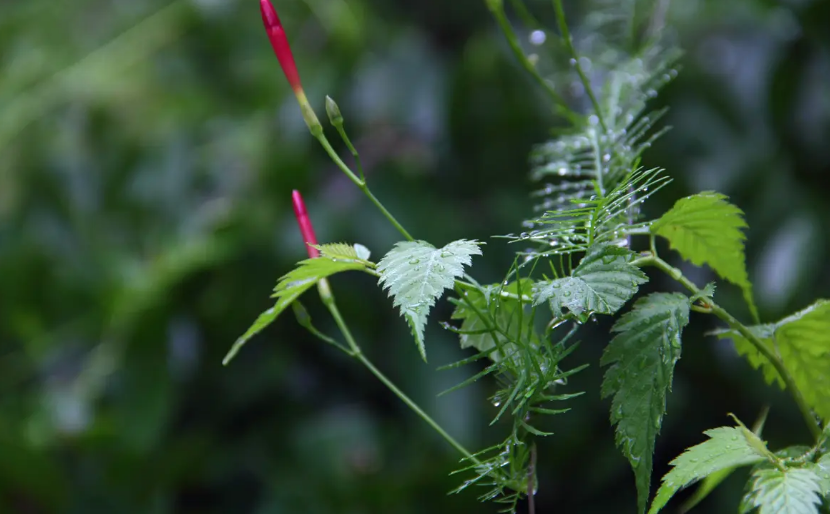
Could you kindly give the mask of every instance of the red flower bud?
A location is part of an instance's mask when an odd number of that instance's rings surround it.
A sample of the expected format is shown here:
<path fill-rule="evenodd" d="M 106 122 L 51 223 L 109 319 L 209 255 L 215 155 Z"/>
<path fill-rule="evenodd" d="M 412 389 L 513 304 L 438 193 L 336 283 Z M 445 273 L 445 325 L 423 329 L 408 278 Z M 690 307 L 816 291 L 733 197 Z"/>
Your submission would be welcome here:
<path fill-rule="evenodd" d="M 276 11 L 269 0 L 260 0 L 261 14 L 264 25 L 271 44 L 286 77 L 299 102 L 304 120 L 315 137 L 322 133 L 322 128 L 304 93 L 297 68 L 286 35 Z"/>
<path fill-rule="evenodd" d="M 302 197 L 299 191 L 295 190 L 292 193 L 292 200 L 294 211 L 302 236 L 307 248 L 309 258 L 317 258 L 321 253 L 311 245 L 317 245 L 316 237 Z"/>
<path fill-rule="evenodd" d="M 296 65 L 286 35 L 276 11 L 269 0 L 260 0 L 261 13 L 263 22 L 271 44 L 290 85 L 295 92 L 303 91 Z"/>

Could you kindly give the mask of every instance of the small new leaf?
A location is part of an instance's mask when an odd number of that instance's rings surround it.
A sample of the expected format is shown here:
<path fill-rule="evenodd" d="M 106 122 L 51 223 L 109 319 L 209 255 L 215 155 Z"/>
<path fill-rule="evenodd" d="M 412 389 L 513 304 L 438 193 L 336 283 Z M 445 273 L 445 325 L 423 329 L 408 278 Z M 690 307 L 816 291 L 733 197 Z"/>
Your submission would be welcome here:
<path fill-rule="evenodd" d="M 752 295 L 752 286 L 749 281 L 745 263 L 744 244 L 745 236 L 742 230 L 747 227 L 740 209 L 726 201 L 727 197 L 721 194 L 712 192 L 703 192 L 677 201 L 674 206 L 651 226 L 651 233 L 667 238 L 671 247 L 695 265 L 707 264 L 723 278 L 741 287 L 746 301 L 755 319 L 759 319 Z"/>
<path fill-rule="evenodd" d="M 674 367 L 681 354 L 681 331 L 688 324 L 690 307 L 688 298 L 682 294 L 655 293 L 637 301 L 631 311 L 622 316 L 614 326 L 613 331 L 618 333 L 611 342 L 602 356 L 601 365 L 611 365 L 605 375 L 601 391 L 603 397 L 613 396 L 611 411 L 611 422 L 616 425 L 616 443 L 630 462 L 636 478 L 639 512 L 644 512 L 648 502 L 654 446 L 666 408 L 666 396 L 671 388 Z"/>
<path fill-rule="evenodd" d="M 351 245 L 344 243 L 330 243 L 332 244 L 311 245 L 322 253 L 322 255 L 331 259 L 344 260 L 351 260 L 368 261 L 371 252 L 364 246 L 359 244 Z"/>
<path fill-rule="evenodd" d="M 480 243 L 476 241 L 458 240 L 438 249 L 423 241 L 400 242 L 378 262 L 377 270 L 380 274 L 379 284 L 394 298 L 394 305 L 398 307 L 410 326 L 418 348 L 425 361 L 426 357 L 423 336 L 429 310 L 446 289 L 453 287 L 455 279 L 463 275 L 465 266 L 470 266 L 472 255 L 481 255 Z"/>
<path fill-rule="evenodd" d="M 639 285 L 647 281 L 646 275 L 638 268 L 630 264 L 634 256 L 632 251 L 612 245 L 597 245 L 592 247 L 569 277 L 534 284 L 533 295 L 535 305 L 548 301 L 554 315 L 560 318 L 565 316 L 563 308 L 578 316 L 584 313 L 612 314 L 619 310 L 637 291 Z"/>
<path fill-rule="evenodd" d="M 818 507 L 821 502 L 821 479 L 811 466 L 800 468 L 788 468 L 783 470 L 778 468 L 761 468 L 754 472 L 751 479 L 752 489 L 746 499 L 746 503 L 759 509 L 759 514 L 818 514 Z"/>
<path fill-rule="evenodd" d="M 830 420 L 830 300 L 820 300 L 811 306 L 774 324 L 748 327 L 768 348 L 777 352 L 810 406 L 826 421 Z M 729 337 L 735 341 L 736 350 L 747 357 L 749 361 L 756 369 L 761 368 L 768 383 L 777 381 L 783 389 L 784 382 L 770 362 L 745 338 L 735 331 L 718 332 L 718 337 Z"/>
<path fill-rule="evenodd" d="M 324 257 L 319 257 L 312 259 L 307 259 L 299 262 L 296 268 L 280 278 L 274 290 L 273 298 L 277 298 L 275 305 L 261 314 L 250 327 L 233 345 L 223 360 L 223 365 L 227 365 L 234 357 L 246 342 L 270 324 L 301 295 L 316 284 L 319 280 L 343 271 L 366 269 L 366 264 L 351 260 L 337 260 Z"/>

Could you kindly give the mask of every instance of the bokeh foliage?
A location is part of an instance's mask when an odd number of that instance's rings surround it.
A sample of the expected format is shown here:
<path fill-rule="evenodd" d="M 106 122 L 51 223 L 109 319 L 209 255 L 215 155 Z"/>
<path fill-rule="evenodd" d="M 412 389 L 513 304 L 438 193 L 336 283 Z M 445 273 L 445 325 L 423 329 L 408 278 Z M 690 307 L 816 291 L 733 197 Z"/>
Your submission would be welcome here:
<path fill-rule="evenodd" d="M 308 336 L 287 316 L 249 344 L 230 368 L 219 364 L 230 344 L 266 304 L 274 280 L 305 255 L 288 201 L 291 188 L 303 190 L 321 241 L 358 241 L 382 256 L 398 237 L 313 144 L 266 41 L 254 2 L 235 0 L 108 2 L 100 0 L 10 0 L 0 8 L 0 510 L 25 513 L 81 513 L 482 512 L 474 494 L 448 496 L 458 456 L 358 367 Z M 497 281 L 518 248 L 488 236 L 513 232 L 530 213 L 527 155 L 556 122 L 546 102 L 512 59 L 481 1 L 306 0 L 276 2 L 292 41 L 308 95 L 321 116 L 325 93 L 337 98 L 376 192 L 415 236 L 441 245 L 458 238 L 489 240 L 472 271 L 481 281 Z M 675 181 L 648 203 L 656 216 L 682 196 L 708 189 L 721 191 L 745 211 L 749 225 L 747 259 L 763 320 L 777 319 L 830 292 L 830 180 L 830 37 L 821 21 L 830 19 L 828 0 L 677 0 L 668 13 L 669 26 L 685 51 L 680 75 L 655 103 L 668 106 L 672 131 L 644 156 L 646 166 L 664 166 Z M 493 387 L 485 382 L 436 400 L 436 393 L 462 380 L 466 371 L 436 372 L 434 366 L 463 357 L 454 336 L 431 322 L 426 329 L 431 363 L 424 366 L 410 343 L 406 326 L 369 277 L 343 276 L 332 281 L 343 311 L 372 358 L 461 440 L 481 448 L 499 435 L 485 428 L 495 412 L 484 400 Z M 703 439 L 702 430 L 725 424 L 726 411 L 752 420 L 767 401 L 773 404 L 765 435 L 776 448 L 804 438 L 789 400 L 737 357 L 731 345 L 689 328 L 655 461 L 655 476 L 663 475 L 671 458 Z M 635 503 L 629 466 L 615 449 L 605 403 L 575 400 L 540 450 L 540 512 L 610 512 Z M 575 388 L 599 396 L 599 356 L 609 340 L 604 326 L 572 358 L 593 365 L 574 379 Z M 742 480 L 732 477 L 699 508 L 712 512 L 734 512 Z M 554 27 L 549 1 L 527 2 L 543 25 Z M 722 286 L 719 301 L 741 313 L 741 291 Z M 306 303 L 320 328 L 330 329 L 316 299 Z M 432 316 L 449 320 L 452 306 L 441 301 Z M 707 269 L 692 277 L 700 284 L 713 277 Z M 579 1 L 566 4 L 578 20 Z"/>

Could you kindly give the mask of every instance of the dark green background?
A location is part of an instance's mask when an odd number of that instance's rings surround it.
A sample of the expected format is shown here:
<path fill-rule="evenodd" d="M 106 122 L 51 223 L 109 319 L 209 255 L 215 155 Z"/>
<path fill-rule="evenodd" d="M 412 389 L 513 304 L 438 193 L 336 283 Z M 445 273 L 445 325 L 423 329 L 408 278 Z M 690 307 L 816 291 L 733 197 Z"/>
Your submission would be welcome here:
<path fill-rule="evenodd" d="M 458 455 L 356 363 L 306 335 L 288 314 L 253 341 L 227 369 L 219 364 L 230 344 L 268 304 L 274 281 L 305 254 L 290 208 L 290 190 L 303 190 L 320 241 L 359 241 L 381 257 L 399 237 L 331 163 L 309 135 L 268 44 L 254 0 L 145 1 L 61 0 L 5 0 L 0 3 L 0 510 L 18 513 L 369 513 L 496 512 L 469 492 L 450 497 Z M 440 245 L 461 237 L 489 240 L 471 271 L 479 280 L 498 280 L 517 249 L 489 236 L 517 231 L 529 210 L 526 155 L 555 122 L 544 99 L 515 63 L 481 0 L 280 0 L 276 3 L 290 36 L 307 94 L 322 118 L 325 93 L 337 99 L 364 159 L 374 191 L 415 236 Z M 830 31 L 830 2 L 819 0 L 675 0 L 668 28 L 685 51 L 679 78 L 654 104 L 672 107 L 666 121 L 675 128 L 647 155 L 645 165 L 665 167 L 676 180 L 647 206 L 647 214 L 657 216 L 679 197 L 710 188 L 724 192 L 745 210 L 750 227 L 747 258 L 763 319 L 769 322 L 830 294 Z M 453 337 L 436 323 L 449 318 L 449 304 L 439 302 L 427 331 L 428 365 L 420 361 L 403 322 L 368 275 L 345 275 L 332 280 L 341 307 L 367 354 L 467 446 L 477 449 L 501 439 L 505 426 L 486 427 L 495 411 L 485 400 L 493 385 L 485 382 L 437 400 L 436 394 L 471 371 L 437 372 L 434 368 L 462 356 Z M 599 400 L 599 355 L 607 340 L 607 322 L 587 330 L 571 364 L 591 363 L 568 387 L 588 392 L 546 427 L 557 433 L 540 446 L 538 512 L 635 512 L 634 476 L 614 445 L 605 402 Z M 701 441 L 703 429 L 728 424 L 727 411 L 751 423 L 767 401 L 773 406 L 765 435 L 774 449 L 810 440 L 795 408 L 735 354 L 730 343 L 702 336 L 716 325 L 702 315 L 693 315 L 655 458 L 656 475 L 684 448 Z M 700 508 L 699 512 L 735 512 L 745 475 L 735 475 Z M 717 298 L 749 322 L 738 291 L 723 284 Z M 321 329 L 333 329 L 314 294 L 304 301 Z M 529 3 L 542 20 L 552 22 L 550 2 Z M 687 269 L 699 285 L 713 278 L 710 271 Z M 657 277 L 648 289 L 674 287 Z"/>

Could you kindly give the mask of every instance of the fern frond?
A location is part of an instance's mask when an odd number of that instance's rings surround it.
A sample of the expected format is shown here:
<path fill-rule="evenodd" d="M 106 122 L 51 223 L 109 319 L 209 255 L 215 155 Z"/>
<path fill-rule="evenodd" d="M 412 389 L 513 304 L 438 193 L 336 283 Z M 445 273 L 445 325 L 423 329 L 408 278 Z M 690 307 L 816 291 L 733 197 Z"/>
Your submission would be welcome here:
<path fill-rule="evenodd" d="M 669 183 L 670 179 L 664 176 L 662 169 L 651 169 L 647 170 L 640 168 L 631 172 L 613 189 L 602 196 L 594 195 L 585 199 L 583 193 L 579 200 L 570 199 L 570 208 L 548 211 L 541 217 L 530 221 L 528 226 L 533 226 L 534 230 L 510 237 L 513 242 L 529 242 L 542 246 L 531 253 L 528 257 L 586 252 L 591 245 L 599 243 L 624 244 L 628 234 L 647 232 L 648 224 L 639 222 L 639 206 L 658 190 Z"/>

